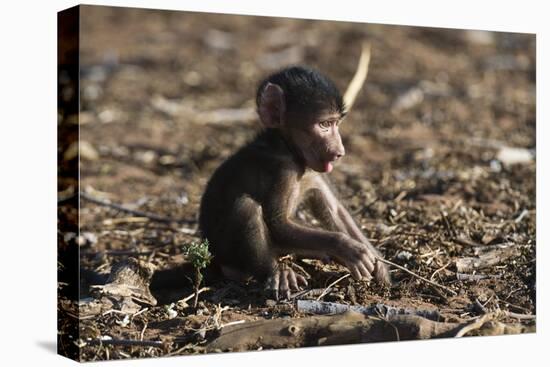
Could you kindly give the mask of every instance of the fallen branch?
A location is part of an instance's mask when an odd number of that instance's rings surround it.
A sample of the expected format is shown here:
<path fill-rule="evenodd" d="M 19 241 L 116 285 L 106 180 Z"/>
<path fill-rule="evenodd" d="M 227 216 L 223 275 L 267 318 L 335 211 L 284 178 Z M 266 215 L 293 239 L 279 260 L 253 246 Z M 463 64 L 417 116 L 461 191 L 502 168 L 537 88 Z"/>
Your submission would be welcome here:
<path fill-rule="evenodd" d="M 389 323 L 379 318 L 371 318 L 355 312 L 347 312 L 343 314 L 331 316 L 315 316 L 298 319 L 282 319 L 262 320 L 226 327 L 221 330 L 220 336 L 207 345 L 207 352 L 257 350 L 260 346 L 264 349 L 271 349 L 307 346 L 332 345 L 379 341 L 394 341 L 398 340 L 423 339 L 440 336 L 452 336 L 459 329 L 456 324 L 437 323 L 415 316 L 398 316 Z"/>
<path fill-rule="evenodd" d="M 488 268 L 496 265 L 514 256 L 518 256 L 520 252 L 517 246 L 512 245 L 488 251 L 476 257 L 466 257 L 458 259 L 455 264 L 458 272 L 461 273 L 467 273 L 479 269 Z"/>
<path fill-rule="evenodd" d="M 139 216 L 137 217 L 130 217 L 116 218 L 106 219 L 102 221 L 102 224 L 106 226 L 110 226 L 120 224 L 127 224 L 144 223 L 148 222 L 150 219 L 146 217 Z"/>
<path fill-rule="evenodd" d="M 513 312 L 507 311 L 501 311 L 504 315 L 513 318 L 515 318 L 519 320 L 536 320 L 536 315 L 528 314 L 521 314 Z"/>
<path fill-rule="evenodd" d="M 219 336 L 207 345 L 206 352 L 237 351 L 286 348 L 325 345 L 332 345 L 403 340 L 411 340 L 451 337 L 460 333 L 464 335 L 468 331 L 463 328 L 473 325 L 469 323 L 447 323 L 432 321 L 415 315 L 399 315 L 393 316 L 386 320 L 378 317 L 370 317 L 351 311 L 342 314 L 329 316 L 314 316 L 296 319 L 281 319 L 261 320 L 229 326 L 222 329 Z M 530 332 L 534 331 L 534 327 L 524 327 L 520 325 L 508 325 L 492 320 L 481 325 L 478 330 L 479 335 L 494 335 Z"/>
<path fill-rule="evenodd" d="M 162 216 L 155 214 L 137 210 L 131 209 L 119 204 L 113 203 L 112 202 L 95 197 L 84 192 L 80 192 L 80 198 L 81 198 L 94 204 L 111 208 L 119 211 L 128 213 L 133 215 L 137 217 L 147 218 L 154 221 L 168 223 L 179 223 L 192 224 L 192 222 L 187 220 L 179 220 L 167 217 Z M 114 223 L 113 219 L 110 220 Z"/>
<path fill-rule="evenodd" d="M 399 315 L 411 315 L 420 316 L 430 320 L 437 321 L 441 320 L 442 318 L 438 310 L 428 310 L 409 308 L 402 308 L 390 306 L 379 303 L 369 306 L 355 305 L 351 305 L 329 302 L 324 302 L 312 300 L 297 300 L 297 309 L 299 312 L 310 313 L 320 315 L 335 314 L 339 314 L 350 311 L 358 312 L 364 315 L 381 317 L 387 319 Z"/>
<path fill-rule="evenodd" d="M 91 345 L 102 345 L 125 346 L 134 346 L 149 347 L 153 347 L 164 348 L 165 344 L 161 341 L 151 341 L 124 339 L 95 339 L 88 342 L 87 343 Z"/>
<path fill-rule="evenodd" d="M 477 281 L 490 278 L 497 279 L 502 277 L 498 275 L 473 274 L 457 273 L 456 272 L 456 276 L 457 280 L 462 281 Z"/>
<path fill-rule="evenodd" d="M 354 103 L 357 96 L 365 81 L 367 77 L 369 64 L 370 60 L 370 44 L 363 42 L 361 55 L 358 63 L 356 72 L 346 90 L 343 98 L 347 111 L 349 112 Z"/>
<path fill-rule="evenodd" d="M 104 255 L 106 255 L 114 257 L 123 256 L 136 257 L 143 256 L 147 256 L 151 255 L 154 251 L 148 251 L 126 250 L 107 250 L 103 252 L 106 254 Z M 83 251 L 81 251 L 81 255 L 86 256 L 97 256 L 97 252 L 89 252 L 83 253 Z"/>
<path fill-rule="evenodd" d="M 388 260 L 381 258 L 377 258 L 377 260 L 387 264 L 395 267 L 406 272 L 415 277 L 433 286 L 443 289 L 456 297 L 457 293 L 455 291 L 447 287 L 437 283 L 419 275 L 400 265 L 394 263 Z"/>

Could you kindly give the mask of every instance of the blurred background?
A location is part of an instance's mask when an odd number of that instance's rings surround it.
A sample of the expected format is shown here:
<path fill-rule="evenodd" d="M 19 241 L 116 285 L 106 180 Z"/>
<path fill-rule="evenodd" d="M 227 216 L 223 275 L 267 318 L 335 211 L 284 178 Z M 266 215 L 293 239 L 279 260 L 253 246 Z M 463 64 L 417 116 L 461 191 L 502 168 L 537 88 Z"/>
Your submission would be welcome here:
<path fill-rule="evenodd" d="M 265 75 L 290 64 L 304 64 L 315 67 L 332 78 L 343 92 L 353 75 L 359 57 L 361 41 L 372 43 L 372 57 L 367 82 L 343 128 L 344 141 L 349 153 L 340 168 L 344 171 L 358 170 L 359 180 L 369 179 L 395 158 L 410 156 L 410 152 L 432 152 L 436 149 L 492 148 L 503 142 L 512 147 L 535 149 L 535 35 L 322 21 L 83 6 L 82 10 L 81 41 L 81 135 L 100 159 L 82 165 L 83 181 L 101 191 L 110 180 L 118 183 L 113 194 L 136 197 L 146 192 L 161 196 L 169 192 L 186 191 L 196 203 L 205 179 L 220 161 L 253 136 L 259 130 L 254 103 L 257 84 Z M 491 163 L 487 155 L 477 155 L 476 159 Z M 122 157 L 125 165 L 117 166 Z"/>

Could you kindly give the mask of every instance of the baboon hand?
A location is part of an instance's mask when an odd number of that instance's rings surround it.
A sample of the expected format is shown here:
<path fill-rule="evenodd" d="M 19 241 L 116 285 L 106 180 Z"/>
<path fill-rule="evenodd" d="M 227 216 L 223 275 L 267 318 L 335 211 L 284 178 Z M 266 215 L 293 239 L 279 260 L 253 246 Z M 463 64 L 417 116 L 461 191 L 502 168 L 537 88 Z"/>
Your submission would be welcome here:
<path fill-rule="evenodd" d="M 360 242 L 352 239 L 347 239 L 344 248 L 336 258 L 341 264 L 347 267 L 354 279 L 359 280 L 371 281 L 373 278 L 379 282 L 388 285 L 390 284 L 390 278 L 387 266 L 377 259 L 381 256 L 375 248 L 368 243 L 366 244 Z"/>
<path fill-rule="evenodd" d="M 265 285 L 266 291 L 277 300 L 282 299 L 290 299 L 290 290 L 300 291 L 302 285 L 304 287 L 308 285 L 307 280 L 301 275 L 296 273 L 294 270 L 284 263 L 279 263 L 268 278 Z"/>

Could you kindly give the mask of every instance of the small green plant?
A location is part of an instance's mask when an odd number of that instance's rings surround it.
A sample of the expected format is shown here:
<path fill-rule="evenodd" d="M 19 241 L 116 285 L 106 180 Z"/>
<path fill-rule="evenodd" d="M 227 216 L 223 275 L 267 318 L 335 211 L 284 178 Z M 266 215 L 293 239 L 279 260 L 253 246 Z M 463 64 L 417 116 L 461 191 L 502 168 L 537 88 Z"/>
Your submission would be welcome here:
<path fill-rule="evenodd" d="M 194 282 L 195 294 L 193 303 L 193 307 L 196 308 L 198 303 L 199 289 L 201 283 L 203 279 L 203 276 L 201 271 L 209 265 L 212 258 L 212 256 L 209 250 L 209 243 L 207 239 L 205 239 L 201 242 L 194 242 L 189 245 L 186 252 L 195 270 L 195 277 Z"/>

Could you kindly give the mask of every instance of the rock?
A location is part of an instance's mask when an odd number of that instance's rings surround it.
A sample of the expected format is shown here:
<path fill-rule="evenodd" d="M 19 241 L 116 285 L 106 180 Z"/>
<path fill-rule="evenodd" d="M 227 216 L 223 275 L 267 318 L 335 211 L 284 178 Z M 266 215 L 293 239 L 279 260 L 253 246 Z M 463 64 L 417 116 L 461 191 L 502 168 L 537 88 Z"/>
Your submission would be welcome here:
<path fill-rule="evenodd" d="M 179 204 L 183 205 L 187 205 L 189 202 L 189 198 L 186 192 L 182 192 L 178 197 L 177 200 Z"/>
<path fill-rule="evenodd" d="M 178 115 L 181 111 L 182 107 L 180 102 L 175 100 L 169 100 L 160 95 L 155 95 L 151 100 L 151 104 L 155 109 L 164 113 L 170 116 L 174 116 Z"/>
<path fill-rule="evenodd" d="M 411 259 L 413 255 L 410 252 L 406 251 L 400 251 L 396 256 L 397 259 L 403 261 L 407 261 Z"/>
<path fill-rule="evenodd" d="M 64 160 L 71 160 L 78 157 L 80 154 L 80 158 L 91 161 L 97 160 L 99 158 L 99 154 L 95 148 L 91 144 L 86 141 L 75 141 L 68 147 L 64 154 Z"/>
<path fill-rule="evenodd" d="M 390 227 L 384 223 L 380 223 L 376 224 L 376 231 L 383 235 L 387 235 L 393 232 L 397 227 L 396 225 Z"/>
<path fill-rule="evenodd" d="M 83 97 L 85 100 L 94 101 L 98 99 L 101 95 L 103 91 L 101 87 L 99 85 L 95 84 L 91 84 L 86 86 L 83 88 Z"/>
<path fill-rule="evenodd" d="M 520 164 L 524 164 L 533 161 L 533 155 L 530 150 L 523 148 L 518 148 L 508 147 L 504 146 L 506 147 L 501 147 L 497 154 L 496 158 L 505 165 Z"/>
<path fill-rule="evenodd" d="M 105 123 L 110 123 L 118 119 L 118 112 L 114 110 L 108 109 L 106 109 L 99 113 L 98 117 L 101 122 L 107 124 Z"/>
<path fill-rule="evenodd" d="M 400 112 L 414 107 L 422 102 L 424 98 L 424 93 L 421 88 L 417 87 L 413 87 L 397 98 L 393 104 L 392 111 L 396 112 Z"/>
<path fill-rule="evenodd" d="M 432 96 L 441 96 L 446 97 L 450 96 L 451 92 L 451 87 L 445 82 L 434 82 L 427 80 L 422 80 L 419 85 L 424 94 Z"/>
<path fill-rule="evenodd" d="M 115 322 L 122 327 L 125 327 L 129 325 L 130 324 L 130 320 L 128 315 L 125 315 L 123 319 L 123 320 L 120 321 L 116 320 Z"/>
<path fill-rule="evenodd" d="M 204 38 L 204 42 L 211 48 L 223 51 L 224 50 L 228 50 L 234 47 L 234 38 L 232 34 L 228 32 L 221 31 L 216 29 L 211 29 L 206 32 Z"/>
<path fill-rule="evenodd" d="M 473 44 L 482 45 L 489 45 L 493 44 L 495 40 L 494 36 L 494 32 L 485 31 L 479 30 L 464 30 L 464 38 L 469 42 Z"/>
<path fill-rule="evenodd" d="M 157 158 L 157 154 L 155 151 L 151 150 L 147 150 L 145 151 L 136 152 L 135 154 L 135 158 L 139 161 L 146 164 L 152 164 Z"/>
<path fill-rule="evenodd" d="M 80 157 L 83 159 L 93 161 L 93 160 L 97 160 L 99 158 L 99 154 L 95 148 L 92 144 L 86 141 L 81 141 L 80 144 Z"/>
<path fill-rule="evenodd" d="M 159 163 L 163 165 L 171 165 L 176 163 L 177 161 L 176 157 L 172 155 L 162 155 L 159 159 Z"/>
<path fill-rule="evenodd" d="M 183 77 L 183 79 L 184 83 L 192 87 L 194 87 L 199 86 L 202 82 L 202 78 L 201 74 L 195 71 L 190 71 L 186 73 L 185 73 Z"/>
<path fill-rule="evenodd" d="M 494 159 L 490 161 L 490 171 L 493 172 L 497 173 L 501 172 L 502 168 L 502 166 L 499 160 Z"/>
<path fill-rule="evenodd" d="M 90 232 L 81 232 L 80 236 L 78 236 L 76 240 L 78 245 L 78 246 L 82 247 L 88 245 L 88 246 L 92 246 L 96 244 L 97 242 L 97 237 L 94 233 Z"/>
<path fill-rule="evenodd" d="M 95 115 L 93 113 L 89 112 L 81 112 L 78 116 L 78 123 L 81 125 L 85 125 L 93 122 L 96 121 Z"/>

